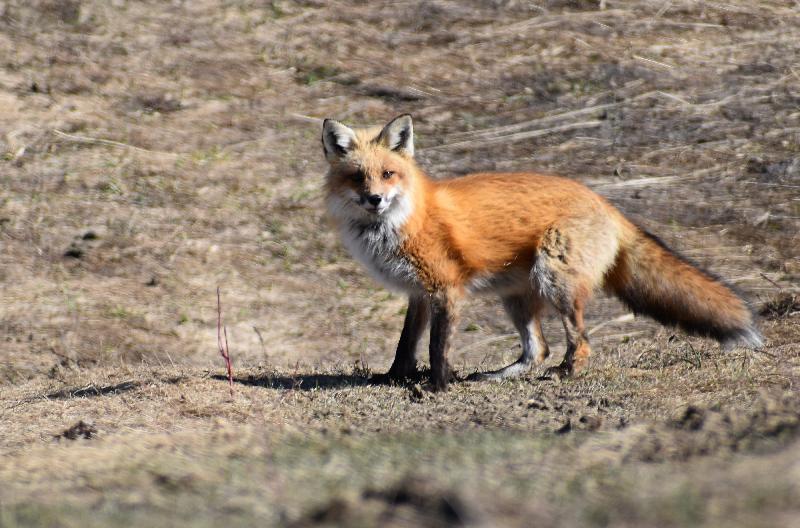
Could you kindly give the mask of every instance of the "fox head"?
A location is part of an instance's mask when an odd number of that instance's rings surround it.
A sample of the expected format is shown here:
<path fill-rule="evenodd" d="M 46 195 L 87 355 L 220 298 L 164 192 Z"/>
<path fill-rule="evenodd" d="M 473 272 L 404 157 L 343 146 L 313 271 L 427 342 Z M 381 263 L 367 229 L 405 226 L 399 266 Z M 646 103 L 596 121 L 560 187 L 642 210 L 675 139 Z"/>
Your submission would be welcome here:
<path fill-rule="evenodd" d="M 328 175 L 329 204 L 336 214 L 350 219 L 371 222 L 396 219 L 409 213 L 411 205 L 411 182 L 416 170 L 414 159 L 413 128 L 411 115 L 405 114 L 395 118 L 381 129 L 352 129 L 334 120 L 326 119 L 323 124 L 322 141 L 324 154 L 330 165 Z"/>

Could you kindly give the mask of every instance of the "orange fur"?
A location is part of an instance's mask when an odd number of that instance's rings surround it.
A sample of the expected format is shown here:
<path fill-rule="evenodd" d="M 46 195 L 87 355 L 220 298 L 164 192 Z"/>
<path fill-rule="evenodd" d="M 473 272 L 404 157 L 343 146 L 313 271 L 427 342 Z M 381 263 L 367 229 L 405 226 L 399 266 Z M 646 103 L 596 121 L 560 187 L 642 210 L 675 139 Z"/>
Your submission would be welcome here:
<path fill-rule="evenodd" d="M 626 241 L 606 279 L 606 288 L 619 297 L 637 313 L 644 313 L 665 324 L 676 325 L 693 334 L 711 337 L 721 342 L 732 344 L 739 342 L 751 345 L 759 345 L 760 337 L 754 327 L 753 316 L 745 303 L 718 279 L 692 265 L 669 249 L 655 237 L 629 224 L 627 228 Z"/>
<path fill-rule="evenodd" d="M 434 181 L 419 172 L 415 176 L 426 198 L 424 207 L 417 206 L 409 223 L 404 230 L 405 237 L 404 249 L 424 271 L 427 288 L 433 290 L 443 287 L 464 288 L 469 281 L 479 275 L 500 273 L 512 268 L 530 270 L 547 227 L 583 217 L 590 218 L 609 215 L 609 205 L 585 187 L 569 179 L 534 174 L 475 174 L 451 180 Z M 579 236 L 592 236 L 582 232 Z"/>

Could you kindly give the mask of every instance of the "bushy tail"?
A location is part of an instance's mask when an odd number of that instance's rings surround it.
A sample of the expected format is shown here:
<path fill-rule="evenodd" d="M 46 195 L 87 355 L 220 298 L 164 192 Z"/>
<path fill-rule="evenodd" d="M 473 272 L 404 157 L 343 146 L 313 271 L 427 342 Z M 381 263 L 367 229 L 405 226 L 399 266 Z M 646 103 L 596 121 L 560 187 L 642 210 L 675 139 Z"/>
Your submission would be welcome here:
<path fill-rule="evenodd" d="M 606 277 L 606 286 L 637 314 L 645 314 L 666 325 L 677 326 L 694 335 L 714 338 L 725 346 L 740 345 L 758 348 L 762 343 L 762 338 L 753 321 L 753 316 L 744 301 L 718 279 L 694 266 L 672 251 L 658 238 L 639 228 L 632 226 L 631 234 L 622 245 L 616 260 Z"/>

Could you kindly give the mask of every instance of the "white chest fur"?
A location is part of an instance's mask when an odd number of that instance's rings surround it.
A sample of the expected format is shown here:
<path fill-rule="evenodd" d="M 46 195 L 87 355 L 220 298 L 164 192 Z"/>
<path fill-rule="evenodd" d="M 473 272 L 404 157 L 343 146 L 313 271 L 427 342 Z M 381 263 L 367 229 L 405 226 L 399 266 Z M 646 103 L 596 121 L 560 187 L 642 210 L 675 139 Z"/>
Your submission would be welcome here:
<path fill-rule="evenodd" d="M 344 245 L 356 260 L 366 267 L 370 274 L 377 280 L 389 289 L 408 292 L 420 289 L 416 271 L 411 263 L 402 254 L 400 249 L 401 241 L 398 231 L 390 224 L 385 222 L 361 223 L 354 221 L 346 221 L 341 224 L 340 229 Z"/>
<path fill-rule="evenodd" d="M 372 276 L 389 289 L 406 292 L 420 290 L 420 284 L 415 268 L 403 254 L 401 248 L 403 227 L 411 213 L 412 205 L 410 198 L 406 196 L 395 196 L 388 210 L 378 217 L 366 213 L 358 203 L 357 197 L 350 192 L 333 192 L 327 196 L 327 205 L 329 213 L 337 222 L 345 246 L 354 258 L 364 265 Z"/>

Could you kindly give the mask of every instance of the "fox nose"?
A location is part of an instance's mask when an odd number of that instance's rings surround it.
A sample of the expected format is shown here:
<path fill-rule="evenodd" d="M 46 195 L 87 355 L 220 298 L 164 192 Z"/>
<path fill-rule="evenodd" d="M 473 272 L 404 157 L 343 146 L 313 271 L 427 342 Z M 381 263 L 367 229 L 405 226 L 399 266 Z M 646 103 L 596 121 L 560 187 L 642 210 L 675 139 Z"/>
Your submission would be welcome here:
<path fill-rule="evenodd" d="M 383 197 L 379 194 L 368 195 L 367 200 L 371 206 L 378 206 L 381 202 Z"/>

